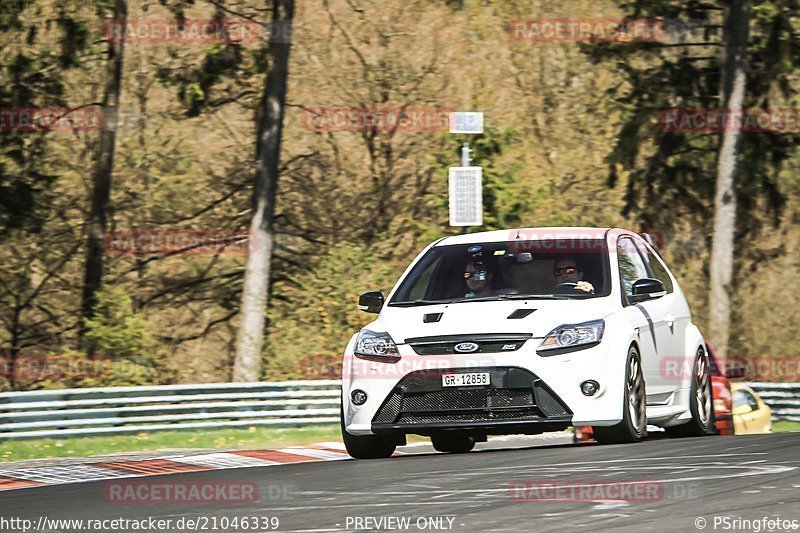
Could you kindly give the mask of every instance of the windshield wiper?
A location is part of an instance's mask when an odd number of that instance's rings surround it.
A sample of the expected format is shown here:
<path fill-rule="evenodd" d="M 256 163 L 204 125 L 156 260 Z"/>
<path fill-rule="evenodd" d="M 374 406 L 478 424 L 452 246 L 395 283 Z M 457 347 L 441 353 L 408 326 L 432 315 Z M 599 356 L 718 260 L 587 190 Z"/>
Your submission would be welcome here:
<path fill-rule="evenodd" d="M 553 294 L 507 294 L 505 295 L 498 295 L 493 298 L 496 298 L 506 300 L 512 300 L 535 299 L 555 299 L 557 300 L 570 299 L 571 297 L 567 295 Z"/>
<path fill-rule="evenodd" d="M 433 300 L 418 299 L 410 301 L 393 302 L 387 305 L 392 306 L 408 307 L 415 306 L 429 305 L 449 303 L 457 300 L 452 299 L 440 300 Z"/>

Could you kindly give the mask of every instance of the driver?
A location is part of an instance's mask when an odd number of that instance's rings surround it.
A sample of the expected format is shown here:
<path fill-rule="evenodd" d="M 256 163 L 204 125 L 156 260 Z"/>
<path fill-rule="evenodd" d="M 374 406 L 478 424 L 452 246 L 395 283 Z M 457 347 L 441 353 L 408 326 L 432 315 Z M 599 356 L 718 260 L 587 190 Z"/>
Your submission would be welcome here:
<path fill-rule="evenodd" d="M 591 283 L 583 280 L 584 273 L 578 269 L 577 263 L 572 257 L 562 257 L 554 263 L 553 274 L 557 285 L 568 283 L 575 283 L 575 289 L 591 293 L 594 293 L 594 288 Z"/>
<path fill-rule="evenodd" d="M 469 291 L 465 294 L 464 298 L 486 297 L 495 295 L 495 291 L 491 287 L 491 283 L 493 276 L 492 271 L 487 267 L 485 263 L 478 261 L 471 261 L 465 266 L 464 273 L 464 278 Z"/>

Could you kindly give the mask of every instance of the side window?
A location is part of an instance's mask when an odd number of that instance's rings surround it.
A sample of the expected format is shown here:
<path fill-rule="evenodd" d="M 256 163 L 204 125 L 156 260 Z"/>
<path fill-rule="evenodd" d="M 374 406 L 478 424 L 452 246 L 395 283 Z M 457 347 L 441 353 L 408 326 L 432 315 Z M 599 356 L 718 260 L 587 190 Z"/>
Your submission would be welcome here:
<path fill-rule="evenodd" d="M 635 281 L 639 279 L 649 277 L 647 269 L 641 256 L 630 238 L 623 237 L 618 240 L 618 255 L 620 274 L 625 295 L 628 296 L 632 295 L 632 287 Z"/>
<path fill-rule="evenodd" d="M 739 406 L 749 405 L 754 411 L 759 409 L 758 404 L 755 398 L 748 392 L 744 390 L 737 390 L 733 392 L 733 396 L 734 408 L 741 407 Z"/>
<path fill-rule="evenodd" d="M 665 266 L 658 255 L 649 248 L 640 243 L 636 243 L 639 248 L 642 256 L 647 265 L 652 277 L 661 281 L 662 282 L 667 293 L 673 292 L 673 284 Z"/>

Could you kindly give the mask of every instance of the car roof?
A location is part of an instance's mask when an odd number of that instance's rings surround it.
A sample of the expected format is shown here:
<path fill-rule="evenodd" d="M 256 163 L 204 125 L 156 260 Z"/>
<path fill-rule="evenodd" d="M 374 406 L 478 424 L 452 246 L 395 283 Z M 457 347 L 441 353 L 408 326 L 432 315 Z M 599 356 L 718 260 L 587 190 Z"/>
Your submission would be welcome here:
<path fill-rule="evenodd" d="M 434 246 L 442 246 L 486 242 L 505 242 L 517 240 L 529 240 L 533 239 L 541 240 L 575 238 L 586 239 L 604 239 L 609 231 L 628 233 L 636 233 L 625 229 L 604 227 L 530 227 L 528 228 L 515 228 L 458 235 L 446 237 L 437 242 Z"/>

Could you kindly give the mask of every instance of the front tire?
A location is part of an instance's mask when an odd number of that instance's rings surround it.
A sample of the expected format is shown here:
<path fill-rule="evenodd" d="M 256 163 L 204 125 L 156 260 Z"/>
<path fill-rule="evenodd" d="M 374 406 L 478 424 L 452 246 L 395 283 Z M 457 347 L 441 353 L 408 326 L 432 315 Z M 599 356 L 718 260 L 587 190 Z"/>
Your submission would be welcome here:
<path fill-rule="evenodd" d="M 382 437 L 377 435 L 357 436 L 352 435 L 347 432 L 344 424 L 343 407 L 340 406 L 340 425 L 342 437 L 345 447 L 349 455 L 356 459 L 368 459 L 389 458 L 394 452 L 397 446 L 391 443 Z"/>
<path fill-rule="evenodd" d="M 646 397 L 645 384 L 641 364 L 641 358 L 635 346 L 631 345 L 628 351 L 626 367 L 625 390 L 623 408 L 623 419 L 618 424 L 609 427 L 593 426 L 594 439 L 603 444 L 620 443 L 631 443 L 641 441 L 647 434 L 646 405 Z"/>
<path fill-rule="evenodd" d="M 692 418 L 686 423 L 676 426 L 665 428 L 667 435 L 671 437 L 696 437 L 709 435 L 714 433 L 715 425 L 713 406 L 712 388 L 708 356 L 701 346 L 697 352 L 694 362 L 690 392 L 690 410 Z"/>

